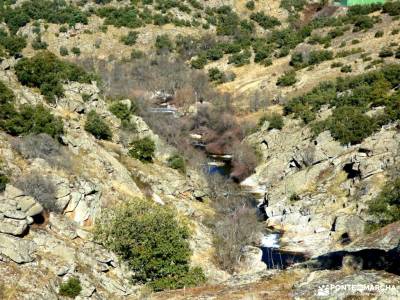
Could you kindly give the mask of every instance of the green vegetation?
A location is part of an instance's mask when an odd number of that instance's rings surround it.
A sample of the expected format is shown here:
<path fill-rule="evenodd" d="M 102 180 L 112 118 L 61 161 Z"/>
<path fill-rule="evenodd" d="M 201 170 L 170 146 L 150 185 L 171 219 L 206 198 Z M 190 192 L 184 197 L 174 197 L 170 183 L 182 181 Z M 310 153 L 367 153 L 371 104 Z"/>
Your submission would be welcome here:
<path fill-rule="evenodd" d="M 265 122 L 269 122 L 268 130 L 275 129 L 282 129 L 284 125 L 283 119 L 281 115 L 277 113 L 269 113 L 271 114 L 266 114 L 264 115 L 259 119 L 258 126 L 259 127 L 263 126 Z"/>
<path fill-rule="evenodd" d="M 186 172 L 186 165 L 185 160 L 182 156 L 178 154 L 174 154 L 168 158 L 168 166 L 181 172 L 184 173 Z"/>
<path fill-rule="evenodd" d="M 134 158 L 146 163 L 154 161 L 153 160 L 154 156 L 156 147 L 154 142 L 151 138 L 147 137 L 140 139 L 131 142 L 130 145 L 131 147 L 129 151 L 129 155 Z"/>
<path fill-rule="evenodd" d="M 169 52 L 172 52 L 174 48 L 174 44 L 173 43 L 167 34 L 165 34 L 157 36 L 155 44 L 155 48 L 156 48 L 158 54 Z"/>
<path fill-rule="evenodd" d="M 121 40 L 125 45 L 131 46 L 135 44 L 139 35 L 139 33 L 134 31 L 130 31 L 127 35 L 122 37 Z"/>
<path fill-rule="evenodd" d="M 301 118 L 304 122 L 308 123 L 314 120 L 316 112 L 320 110 L 323 105 L 333 108 L 333 115 L 324 121 L 313 124 L 316 135 L 323 130 L 331 130 L 332 135 L 344 144 L 353 144 L 361 142 L 364 138 L 369 136 L 382 125 L 398 120 L 400 117 L 397 111 L 400 96 L 398 91 L 393 93 L 392 89 L 398 85 L 398 81 L 400 77 L 400 65 L 387 65 L 380 70 L 371 72 L 356 76 L 344 78 L 338 78 L 333 82 L 324 82 L 305 95 L 292 99 L 285 107 L 286 114 L 294 113 L 296 117 Z M 387 107 L 382 115 L 374 117 L 369 117 L 364 113 L 374 107 L 383 105 Z"/>
<path fill-rule="evenodd" d="M 256 9 L 255 8 L 255 2 L 251 0 L 251 1 L 246 2 L 246 5 L 245 5 L 247 9 L 252 10 Z"/>
<path fill-rule="evenodd" d="M 21 52 L 22 49 L 26 47 L 27 44 L 26 39 L 24 36 L 14 34 L 8 35 L 4 30 L 0 29 L 0 45 L 7 51 L 9 55 L 14 56 Z"/>
<path fill-rule="evenodd" d="M 82 289 L 79 278 L 75 277 L 70 277 L 66 282 L 61 284 L 59 288 L 59 294 L 62 296 L 70 298 L 74 298 L 78 296 L 82 290 Z"/>
<path fill-rule="evenodd" d="M 132 102 L 131 101 L 131 106 L 130 108 L 127 104 L 120 102 L 117 101 L 110 105 L 109 108 L 110 112 L 112 112 L 115 116 L 121 120 L 129 120 L 130 116 L 135 113 L 136 109 L 137 109 L 136 105 Z"/>
<path fill-rule="evenodd" d="M 400 178 L 396 178 L 395 180 L 386 184 L 378 196 L 369 203 L 369 213 L 374 217 L 376 221 L 369 223 L 367 227 L 367 231 L 373 231 L 389 224 L 400 220 Z"/>
<path fill-rule="evenodd" d="M 262 12 L 255 12 L 250 15 L 250 19 L 254 21 L 259 24 L 262 28 L 266 29 L 270 29 L 276 26 L 282 25 L 281 24 L 281 23 L 277 18 L 266 15 Z"/>
<path fill-rule="evenodd" d="M 16 33 L 18 29 L 24 26 L 32 20 L 44 20 L 49 23 L 60 24 L 69 24 L 71 27 L 78 23 L 87 24 L 88 20 L 88 15 L 77 7 L 70 5 L 65 1 L 51 0 L 31 0 L 29 1 L 24 1 L 21 5 L 14 8 L 10 6 L 5 6 L 1 11 L 1 17 L 2 17 L 12 33 Z"/>
<path fill-rule="evenodd" d="M 167 207 L 158 205 L 152 201 L 139 199 L 133 199 L 110 209 L 106 209 L 96 225 L 95 232 L 95 239 L 114 252 L 127 262 L 134 274 L 132 280 L 136 283 L 147 283 L 156 291 L 181 288 L 199 285 L 205 281 L 205 276 L 200 268 L 190 268 L 190 262 L 189 231 L 185 223 L 178 221 L 173 210 Z"/>
<path fill-rule="evenodd" d="M 15 95 L 4 83 L 0 82 L 0 128 L 12 135 L 21 135 L 46 133 L 53 137 L 57 137 L 63 133 L 63 124 L 61 119 L 53 117 L 49 110 L 39 105 L 40 106 L 23 105 L 18 111 L 14 106 Z"/>
<path fill-rule="evenodd" d="M 48 102 L 54 102 L 59 97 L 64 96 L 64 90 L 62 84 L 67 81 L 74 81 L 82 83 L 89 83 L 96 78 L 92 75 L 87 73 L 83 69 L 74 64 L 60 60 L 53 54 L 47 51 L 37 53 L 33 58 L 23 58 L 19 60 L 15 67 L 15 71 L 18 78 L 21 83 L 30 87 L 38 87 Z"/>
<path fill-rule="evenodd" d="M 342 73 L 351 73 L 352 71 L 352 66 L 350 65 L 344 65 L 346 66 L 342 66 L 340 70 Z"/>
<path fill-rule="evenodd" d="M 295 71 L 288 71 L 290 72 L 285 72 L 282 76 L 278 78 L 276 85 L 279 86 L 290 86 L 294 85 L 297 81 L 296 75 Z"/>
<path fill-rule="evenodd" d="M 59 51 L 61 56 L 67 56 L 69 53 L 68 49 L 66 48 L 67 47 L 61 46 Z"/>
<path fill-rule="evenodd" d="M 0 174 L 0 193 L 4 191 L 8 182 L 9 182 L 9 180 L 7 176 L 1 173 Z"/>
<path fill-rule="evenodd" d="M 72 49 L 71 47 L 71 52 L 76 56 L 80 56 L 81 52 L 80 48 L 78 47 L 73 47 Z"/>
<path fill-rule="evenodd" d="M 112 132 L 110 128 L 106 122 L 94 111 L 93 110 L 88 113 L 86 122 L 85 123 L 85 130 L 93 135 L 96 139 L 105 140 L 111 140 L 112 136 Z"/>

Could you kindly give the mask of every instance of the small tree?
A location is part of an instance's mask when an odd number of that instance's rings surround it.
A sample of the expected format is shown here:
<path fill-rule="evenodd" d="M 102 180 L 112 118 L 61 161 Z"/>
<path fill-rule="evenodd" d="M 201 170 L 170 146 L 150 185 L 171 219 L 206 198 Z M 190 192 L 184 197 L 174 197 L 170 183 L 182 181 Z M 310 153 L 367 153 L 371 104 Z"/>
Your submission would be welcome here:
<path fill-rule="evenodd" d="M 400 220 L 400 178 L 396 178 L 393 182 L 388 182 L 377 197 L 370 202 L 369 207 L 369 213 L 376 218 L 377 221 L 370 223 L 367 229 L 370 231 L 374 230 Z"/>
<path fill-rule="evenodd" d="M 186 164 L 184 159 L 181 155 L 177 154 L 174 154 L 168 158 L 168 166 L 174 169 L 178 170 L 183 173 L 186 171 Z"/>
<path fill-rule="evenodd" d="M 59 288 L 59 293 L 62 297 L 63 296 L 71 298 L 74 298 L 78 296 L 82 290 L 82 289 L 79 278 L 75 277 L 70 277 L 66 282 L 61 284 Z"/>
<path fill-rule="evenodd" d="M 90 133 L 95 137 L 98 139 L 107 140 L 111 140 L 112 136 L 112 132 L 110 128 L 106 122 L 94 111 L 93 110 L 89 112 L 85 125 L 85 130 Z"/>
<path fill-rule="evenodd" d="M 122 37 L 121 40 L 125 45 L 131 46 L 135 44 L 139 35 L 139 33 L 134 31 L 130 31 L 127 35 Z"/>
<path fill-rule="evenodd" d="M 94 235 L 96 240 L 119 255 L 122 259 L 126 261 L 133 272 L 133 281 L 141 283 L 149 283 L 152 288 L 157 291 L 165 289 L 175 289 L 197 285 L 205 281 L 205 277 L 200 268 L 190 268 L 189 262 L 191 253 L 188 240 L 189 236 L 188 226 L 176 219 L 174 211 L 167 207 L 158 205 L 151 201 L 139 199 L 133 199 L 110 209 L 106 209 L 96 225 Z"/>
<path fill-rule="evenodd" d="M 276 113 L 272 113 L 270 114 L 266 114 L 259 119 L 258 126 L 261 127 L 267 120 L 269 123 L 269 125 L 268 129 L 282 129 L 284 124 L 283 119 L 281 115 Z"/>
<path fill-rule="evenodd" d="M 290 86 L 294 85 L 297 81 L 296 74 L 294 71 L 290 71 L 285 73 L 280 77 L 278 79 L 276 85 L 279 86 Z"/>
<path fill-rule="evenodd" d="M 132 142 L 130 143 L 131 147 L 129 151 L 130 156 L 143 162 L 152 162 L 154 157 L 155 149 L 155 145 L 154 141 L 150 138 L 148 137 L 144 137 L 146 138 L 139 139 Z"/>

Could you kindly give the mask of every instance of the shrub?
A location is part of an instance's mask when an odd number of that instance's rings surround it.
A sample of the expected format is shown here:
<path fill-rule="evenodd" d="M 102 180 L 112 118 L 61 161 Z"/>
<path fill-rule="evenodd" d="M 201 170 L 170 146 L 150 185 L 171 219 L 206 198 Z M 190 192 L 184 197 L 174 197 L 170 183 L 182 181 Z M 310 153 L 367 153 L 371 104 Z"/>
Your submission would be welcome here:
<path fill-rule="evenodd" d="M 343 145 L 352 144 L 357 144 L 363 141 L 363 139 L 371 135 L 376 129 L 376 125 L 373 119 L 364 114 L 360 109 L 354 107 L 344 106 L 334 110 L 332 117 L 327 120 L 325 128 L 331 132 L 333 138 L 340 141 Z"/>
<path fill-rule="evenodd" d="M 297 81 L 296 75 L 295 71 L 288 71 L 290 72 L 285 72 L 283 75 L 278 78 L 276 85 L 279 86 L 290 86 L 294 85 Z"/>
<path fill-rule="evenodd" d="M 174 154 L 168 158 L 168 166 L 171 168 L 178 170 L 183 173 L 185 173 L 186 169 L 186 165 L 185 160 L 182 156 L 178 154 Z"/>
<path fill-rule="evenodd" d="M 94 111 L 93 110 L 88 113 L 87 119 L 85 123 L 85 130 L 93 135 L 96 139 L 107 140 L 111 140 L 112 138 L 112 132 L 110 128 L 106 122 Z"/>
<path fill-rule="evenodd" d="M 344 65 L 346 66 L 342 66 L 340 70 L 342 73 L 351 73 L 352 71 L 352 66 L 350 65 Z"/>
<path fill-rule="evenodd" d="M 130 147 L 129 154 L 130 156 L 143 162 L 152 162 L 154 157 L 155 149 L 155 145 L 154 141 L 150 138 L 148 137 L 144 137 L 146 138 L 139 139 L 134 141 L 130 143 L 131 149 Z"/>
<path fill-rule="evenodd" d="M 237 67 L 239 67 L 250 63 L 251 52 L 249 50 L 245 50 L 239 53 L 236 53 L 230 56 L 228 60 L 228 64 L 233 64 Z"/>
<path fill-rule="evenodd" d="M 123 121 L 129 121 L 131 114 L 135 113 L 136 109 L 136 105 L 132 102 L 131 101 L 131 106 L 130 108 L 127 104 L 120 102 L 116 102 L 112 104 L 109 107 L 110 112 L 112 113 L 118 118 Z"/>
<path fill-rule="evenodd" d="M 61 97 L 65 94 L 62 85 L 66 81 L 76 81 L 82 83 L 89 83 L 96 78 L 93 75 L 89 74 L 82 68 L 72 63 L 60 60 L 53 54 L 47 51 L 41 51 L 31 58 L 23 58 L 19 60 L 15 67 L 15 71 L 18 78 L 21 83 L 30 87 L 35 87 L 39 88 L 48 101 L 53 102 L 55 101 L 57 97 Z"/>
<path fill-rule="evenodd" d="M 207 63 L 208 62 L 207 59 L 206 55 L 202 54 L 204 55 L 199 55 L 197 58 L 192 60 L 191 63 L 192 68 L 199 69 L 203 69 L 204 67 Z"/>
<path fill-rule="evenodd" d="M 47 177 L 43 176 L 37 172 L 34 172 L 20 178 L 13 184 L 27 195 L 31 196 L 43 206 L 43 208 L 50 212 L 62 213 L 64 207 L 59 207 L 56 201 L 56 188 L 53 182 Z"/>
<path fill-rule="evenodd" d="M 219 47 L 214 47 L 210 49 L 209 49 L 206 54 L 207 55 L 207 59 L 214 61 L 218 60 L 222 58 L 224 54 L 223 50 Z"/>
<path fill-rule="evenodd" d="M 61 56 L 67 56 L 69 53 L 68 49 L 64 46 L 61 46 L 59 51 Z"/>
<path fill-rule="evenodd" d="M 277 113 L 269 113 L 271 114 L 266 114 L 260 118 L 259 123 L 258 121 L 258 126 L 261 127 L 264 123 L 268 121 L 269 123 L 269 125 L 268 130 L 275 129 L 282 129 L 284 124 L 283 119 L 281 115 Z"/>
<path fill-rule="evenodd" d="M 379 38 L 383 36 L 384 34 L 384 32 L 380 30 L 375 33 L 375 38 Z"/>
<path fill-rule="evenodd" d="M 6 49 L 9 54 L 9 55 L 14 56 L 21 52 L 26 46 L 27 44 L 26 39 L 24 36 L 18 35 L 7 35 L 4 31 L 0 30 L 0 45 L 1 45 Z"/>
<path fill-rule="evenodd" d="M 73 47 L 71 50 L 72 53 L 77 56 L 80 56 L 81 52 L 80 48 L 78 47 Z"/>
<path fill-rule="evenodd" d="M 226 81 L 225 74 L 217 68 L 210 68 L 208 72 L 209 80 L 218 83 L 222 83 Z"/>
<path fill-rule="evenodd" d="M 387 183 L 377 197 L 370 202 L 368 211 L 372 216 L 376 218 L 376 222 L 370 222 L 368 225 L 369 232 L 385 226 L 389 224 L 400 220 L 400 178 L 397 178 L 393 181 Z"/>
<path fill-rule="evenodd" d="M 252 10 L 256 9 L 255 8 L 255 2 L 251 0 L 251 1 L 246 2 L 246 5 L 245 5 L 247 9 Z"/>
<path fill-rule="evenodd" d="M 388 57 L 390 57 L 394 55 L 393 51 L 389 48 L 382 48 L 379 53 L 379 57 L 383 58 Z"/>
<path fill-rule="evenodd" d="M 71 162 L 69 154 L 64 149 L 57 141 L 47 134 L 42 133 L 35 135 L 33 134 L 20 138 L 14 140 L 12 145 L 23 157 L 27 159 L 40 158 L 46 160 L 50 165 L 54 166 L 58 166 L 66 168 L 69 167 Z"/>
<path fill-rule="evenodd" d="M 167 207 L 158 205 L 148 200 L 135 199 L 120 204 L 112 209 L 106 209 L 96 226 L 94 234 L 96 240 L 119 255 L 122 259 L 126 261 L 134 273 L 133 280 L 140 283 L 148 283 L 154 290 L 175 289 L 197 285 L 204 282 L 205 278 L 200 268 L 191 269 L 189 265 L 191 253 L 188 240 L 189 234 L 187 226 L 177 220 L 173 211 Z"/>
<path fill-rule="evenodd" d="M 75 277 L 69 277 L 67 281 L 61 284 L 59 288 L 59 293 L 62 297 L 63 296 L 71 298 L 74 298 L 78 296 L 82 290 L 82 289 L 79 278 Z"/>
<path fill-rule="evenodd" d="M 5 175 L 0 173 L 0 193 L 4 191 L 6 187 L 6 186 L 9 181 L 8 177 Z"/>
<path fill-rule="evenodd" d="M 8 133 L 12 135 L 19 135 L 36 134 L 45 133 L 53 137 L 59 137 L 63 132 L 63 123 L 61 119 L 53 116 L 50 111 L 41 105 L 35 106 L 27 105 L 23 105 L 18 112 L 14 108 L 9 108 L 7 114 L 7 118 L 2 118 L 0 121 L 0 126 Z"/>
<path fill-rule="evenodd" d="M 144 57 L 145 56 L 144 52 L 139 50 L 133 49 L 131 53 L 131 59 L 139 59 Z"/>
<path fill-rule="evenodd" d="M 105 18 L 104 25 L 113 25 L 117 27 L 137 28 L 142 26 L 143 22 L 140 18 L 137 10 L 133 7 L 113 8 L 115 7 L 102 7 L 96 12 L 100 17 Z"/>
<path fill-rule="evenodd" d="M 32 43 L 32 45 L 31 43 L 33 49 L 36 50 L 42 50 L 47 48 L 48 46 L 48 44 L 44 41 L 42 41 L 40 36 L 38 36 Z"/>
<path fill-rule="evenodd" d="M 156 48 L 158 54 L 164 53 L 167 52 L 172 52 L 174 48 L 173 42 L 172 42 L 167 34 L 165 34 L 157 36 L 155 44 L 155 48 Z"/>
<path fill-rule="evenodd" d="M 257 13 L 253 13 L 250 15 L 250 19 L 258 23 L 262 28 L 267 29 L 273 28 L 273 27 L 281 25 L 281 23 L 277 18 L 266 15 L 262 12 L 255 12 Z"/>
<path fill-rule="evenodd" d="M 327 60 L 331 60 L 333 58 L 333 54 L 332 51 L 324 50 L 314 50 L 316 51 L 311 51 L 309 55 L 309 59 L 308 64 L 311 65 L 318 64 L 322 62 Z"/>
<path fill-rule="evenodd" d="M 127 35 L 122 37 L 121 40 L 125 45 L 131 46 L 135 44 L 139 35 L 139 33 L 134 31 L 130 31 Z"/>

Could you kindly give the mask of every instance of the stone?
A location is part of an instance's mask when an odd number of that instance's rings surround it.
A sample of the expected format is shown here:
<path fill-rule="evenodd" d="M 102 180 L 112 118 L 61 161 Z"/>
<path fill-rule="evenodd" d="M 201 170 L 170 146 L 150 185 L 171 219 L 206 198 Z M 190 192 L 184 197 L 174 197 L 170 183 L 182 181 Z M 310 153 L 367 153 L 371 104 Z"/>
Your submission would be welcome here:
<path fill-rule="evenodd" d="M 244 247 L 242 256 L 240 264 L 240 273 L 242 274 L 247 273 L 251 273 L 264 271 L 267 269 L 267 265 L 263 262 L 262 263 L 262 258 L 263 254 L 261 249 L 256 247 L 251 246 L 248 246 Z"/>
<path fill-rule="evenodd" d="M 18 236 L 24 233 L 26 230 L 28 226 L 26 220 L 25 220 L 4 219 L 2 220 L 4 221 L 0 221 L 0 232 L 3 233 L 12 234 L 10 235 Z"/>
<path fill-rule="evenodd" d="M 57 270 L 57 276 L 60 276 L 61 277 L 67 274 L 68 274 L 69 270 L 70 272 L 70 267 L 66 266 L 63 266 Z"/>
<path fill-rule="evenodd" d="M 33 206 L 28 209 L 25 213 L 26 215 L 31 217 L 34 216 L 41 214 L 43 212 L 43 208 L 40 203 L 35 203 Z"/>
<path fill-rule="evenodd" d="M 9 258 L 13 261 L 20 264 L 25 263 L 32 262 L 34 259 L 33 254 L 35 250 L 35 244 L 31 241 L 15 237 L 5 234 L 0 234 L 0 254 L 1 254 Z"/>
<path fill-rule="evenodd" d="M 19 220 L 22 220 L 26 218 L 26 214 L 24 212 L 15 210 L 11 210 L 13 211 L 8 211 L 4 212 L 4 216 L 8 218 Z"/>

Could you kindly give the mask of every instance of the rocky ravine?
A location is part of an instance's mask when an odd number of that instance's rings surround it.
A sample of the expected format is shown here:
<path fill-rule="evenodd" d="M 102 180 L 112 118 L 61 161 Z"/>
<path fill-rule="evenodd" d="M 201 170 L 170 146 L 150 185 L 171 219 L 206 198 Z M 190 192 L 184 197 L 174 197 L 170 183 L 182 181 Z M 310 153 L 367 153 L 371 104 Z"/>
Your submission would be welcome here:
<path fill-rule="evenodd" d="M 201 223 L 202 218 L 210 212 L 208 206 L 196 200 L 206 196 L 206 185 L 203 178 L 194 171 L 188 171 L 187 177 L 168 167 L 164 161 L 172 152 L 158 137 L 154 135 L 141 118 L 135 116 L 132 120 L 135 124 L 140 137 L 149 135 L 156 141 L 157 151 L 157 161 L 152 165 L 145 165 L 129 157 L 120 134 L 121 121 L 110 113 L 96 85 L 71 83 L 65 86 L 65 98 L 59 100 L 56 106 L 51 108 L 53 113 L 63 118 L 65 130 L 62 143 L 67 146 L 67 154 L 64 161 L 59 165 L 54 165 L 42 158 L 26 159 L 16 149 L 15 145 L 16 140 L 5 134 L 0 134 L 0 151 L 2 167 L 17 179 L 30 174 L 41 174 L 54 183 L 57 207 L 64 214 L 44 213 L 41 205 L 18 189 L 11 182 L 0 196 L 0 285 L 2 289 L 1 297 L 8 299 L 58 299 L 58 286 L 70 276 L 79 276 L 83 289 L 80 298 L 107 299 L 137 298 L 140 294 L 138 286 L 133 286 L 130 282 L 130 273 L 117 257 L 91 241 L 91 229 L 102 208 L 133 197 L 151 197 L 162 205 L 167 202 L 173 204 L 182 216 L 189 219 L 193 233 L 191 244 L 194 251 L 192 264 L 202 266 L 210 281 L 220 281 L 227 277 L 226 273 L 217 269 L 211 261 L 212 255 L 211 233 Z M 42 96 L 34 90 L 21 86 L 16 79 L 13 71 L 14 59 L 2 61 L 0 68 L 0 79 L 14 90 L 18 103 L 22 104 L 26 103 L 47 105 Z M 99 142 L 84 130 L 85 113 L 93 109 L 108 120 L 114 134 L 114 140 L 109 142 Z M 83 102 L 82 94 L 90 95 L 89 101 Z"/>
<path fill-rule="evenodd" d="M 386 176 L 398 162 L 400 135 L 396 124 L 385 127 L 358 145 L 346 147 L 333 140 L 328 131 L 322 133 L 317 137 L 313 137 L 309 127 L 302 127 L 298 121 L 287 119 L 282 131 L 274 130 L 268 131 L 268 123 L 260 131 L 249 137 L 248 141 L 261 149 L 262 161 L 255 173 L 241 184 L 259 195 L 261 204 L 265 210 L 267 218 L 267 225 L 285 231 L 282 241 L 286 250 L 306 253 L 311 257 L 342 248 L 344 244 L 354 240 L 364 233 L 364 226 L 369 217 L 367 213 L 367 203 L 378 194 L 385 181 Z"/>

